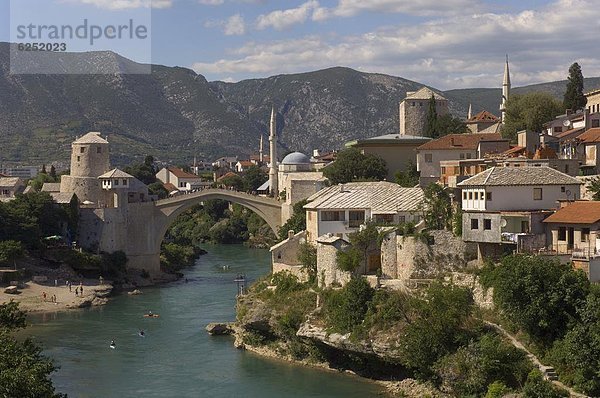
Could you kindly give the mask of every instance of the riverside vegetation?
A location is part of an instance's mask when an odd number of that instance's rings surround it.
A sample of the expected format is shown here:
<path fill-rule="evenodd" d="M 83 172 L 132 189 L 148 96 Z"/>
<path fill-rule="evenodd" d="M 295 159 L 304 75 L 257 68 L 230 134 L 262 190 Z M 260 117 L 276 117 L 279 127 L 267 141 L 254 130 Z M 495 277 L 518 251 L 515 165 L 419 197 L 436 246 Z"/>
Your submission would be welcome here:
<path fill-rule="evenodd" d="M 362 376 L 380 380 L 396 380 L 415 379 L 427 385 L 431 396 L 475 397 L 501 397 L 508 393 L 527 398 L 552 398 L 569 395 L 545 379 L 528 359 L 525 352 L 516 348 L 485 321 L 501 323 L 546 363 L 554 366 L 563 382 L 581 392 L 594 396 L 600 395 L 600 378 L 597 374 L 600 358 L 600 288 L 591 285 L 582 272 L 543 258 L 519 255 L 504 257 L 498 265 L 490 263 L 476 272 L 484 286 L 494 288 L 495 310 L 484 310 L 475 305 L 471 290 L 439 280 L 428 287 L 406 292 L 372 288 L 363 277 L 355 276 L 343 287 L 318 288 L 317 283 L 315 249 L 307 245 L 300 252 L 299 258 L 311 275 L 310 282 L 302 283 L 286 272 L 267 276 L 253 284 L 247 296 L 239 297 L 237 307 L 238 343 L 250 349 L 300 362 L 342 370 L 350 370 Z M 346 270 L 361 262 L 361 250 L 352 250 L 338 257 L 338 267 Z M 371 240 L 377 240 L 378 236 L 371 234 Z"/>

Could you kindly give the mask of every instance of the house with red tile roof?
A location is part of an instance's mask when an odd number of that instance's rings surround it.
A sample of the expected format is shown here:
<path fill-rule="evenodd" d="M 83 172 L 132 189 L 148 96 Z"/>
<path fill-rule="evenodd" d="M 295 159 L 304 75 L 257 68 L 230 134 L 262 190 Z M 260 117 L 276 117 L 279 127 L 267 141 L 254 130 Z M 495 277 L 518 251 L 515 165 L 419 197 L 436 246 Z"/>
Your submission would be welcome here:
<path fill-rule="evenodd" d="M 491 113 L 485 110 L 483 110 L 472 117 L 467 119 L 465 123 L 472 133 L 479 133 L 485 130 L 490 131 L 490 128 L 496 125 L 499 127 L 500 123 L 500 119 Z"/>
<path fill-rule="evenodd" d="M 185 192 L 189 192 L 199 188 L 203 185 L 201 177 L 187 172 L 179 168 L 173 167 L 165 167 L 156 174 L 156 178 L 164 184 L 172 184 L 180 191 Z"/>
<path fill-rule="evenodd" d="M 510 145 L 509 140 L 503 139 L 499 133 L 478 133 L 476 134 L 450 134 L 428 142 L 417 147 L 417 169 L 420 173 L 420 182 L 421 186 L 425 186 L 440 179 L 441 175 L 441 169 L 440 162 L 450 160 L 475 159 L 480 159 L 491 153 L 500 153 L 510 149 Z"/>
<path fill-rule="evenodd" d="M 569 254 L 575 268 L 583 270 L 592 282 L 600 282 L 600 201 L 576 201 L 574 202 L 563 202 L 562 207 L 556 212 L 548 217 L 544 221 L 548 233 L 550 248 L 555 254 Z"/>

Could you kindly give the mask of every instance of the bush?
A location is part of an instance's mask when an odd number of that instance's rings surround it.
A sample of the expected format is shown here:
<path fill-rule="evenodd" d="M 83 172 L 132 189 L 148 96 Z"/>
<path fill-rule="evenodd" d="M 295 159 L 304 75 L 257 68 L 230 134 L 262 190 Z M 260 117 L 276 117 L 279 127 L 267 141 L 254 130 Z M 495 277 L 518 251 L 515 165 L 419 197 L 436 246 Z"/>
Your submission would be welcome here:
<path fill-rule="evenodd" d="M 551 382 L 544 380 L 542 374 L 537 370 L 532 370 L 529 374 L 526 382 L 523 388 L 523 398 L 560 398 L 570 396 L 566 392 L 555 387 Z"/>
<path fill-rule="evenodd" d="M 499 381 L 496 381 L 491 384 L 488 387 L 487 394 L 486 392 L 485 398 L 501 398 L 505 396 L 510 391 L 505 384 Z"/>
<path fill-rule="evenodd" d="M 325 298 L 324 307 L 327 323 L 330 329 L 335 332 L 345 333 L 352 332 L 354 328 L 362 323 L 375 293 L 374 289 L 370 287 L 366 280 L 361 277 L 353 278 L 341 289 L 337 291 L 332 291 L 327 294 Z"/>

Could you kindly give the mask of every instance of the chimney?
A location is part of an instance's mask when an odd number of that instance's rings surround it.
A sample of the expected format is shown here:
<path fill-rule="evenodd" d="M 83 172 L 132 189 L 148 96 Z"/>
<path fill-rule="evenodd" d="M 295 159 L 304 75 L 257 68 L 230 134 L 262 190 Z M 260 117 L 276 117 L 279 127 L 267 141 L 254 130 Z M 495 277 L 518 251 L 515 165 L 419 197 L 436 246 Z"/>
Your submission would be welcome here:
<path fill-rule="evenodd" d="M 455 146 L 455 144 L 454 137 L 451 137 L 451 146 Z"/>
<path fill-rule="evenodd" d="M 294 239 L 293 238 L 295 234 L 293 230 L 289 230 L 288 233 L 288 240 Z"/>
<path fill-rule="evenodd" d="M 342 193 L 344 192 L 344 184 L 340 184 L 339 188 L 339 192 Z"/>
<path fill-rule="evenodd" d="M 571 109 L 566 109 L 566 115 L 569 116 L 573 114 L 573 110 Z"/>

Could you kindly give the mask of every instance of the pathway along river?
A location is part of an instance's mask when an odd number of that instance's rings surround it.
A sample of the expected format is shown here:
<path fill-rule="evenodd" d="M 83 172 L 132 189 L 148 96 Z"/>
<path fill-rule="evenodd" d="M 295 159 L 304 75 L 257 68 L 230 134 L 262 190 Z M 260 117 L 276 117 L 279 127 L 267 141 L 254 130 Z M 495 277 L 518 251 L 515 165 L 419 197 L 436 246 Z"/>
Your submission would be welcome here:
<path fill-rule="evenodd" d="M 114 298 L 107 306 L 86 310 L 31 317 L 32 326 L 25 333 L 35 336 L 46 348 L 45 353 L 53 358 L 61 368 L 53 377 L 57 390 L 73 397 L 145 397 L 261 397 L 376 397 L 380 390 L 376 385 L 352 376 L 303 367 L 257 356 L 234 348 L 230 337 L 211 337 L 203 330 L 206 324 L 213 321 L 230 321 L 235 319 L 235 303 L 236 285 L 233 281 L 238 273 L 245 273 L 251 281 L 269 272 L 269 253 L 265 250 L 257 250 L 235 245 L 215 245 L 206 247 L 210 254 L 201 257 L 196 266 L 186 272 L 187 284 L 184 280 L 159 288 L 145 289 L 142 296 L 121 296 Z M 156 319 L 148 319 L 141 316 L 150 309 L 161 316 Z M 137 335 L 139 329 L 146 330 L 146 338 Z M 116 343 L 116 350 L 108 348 L 112 338 Z"/>

